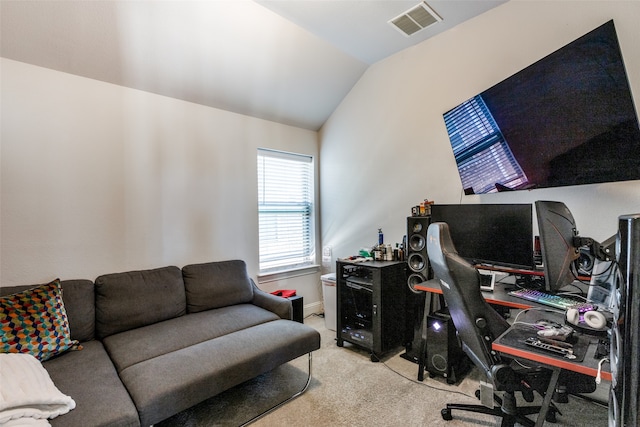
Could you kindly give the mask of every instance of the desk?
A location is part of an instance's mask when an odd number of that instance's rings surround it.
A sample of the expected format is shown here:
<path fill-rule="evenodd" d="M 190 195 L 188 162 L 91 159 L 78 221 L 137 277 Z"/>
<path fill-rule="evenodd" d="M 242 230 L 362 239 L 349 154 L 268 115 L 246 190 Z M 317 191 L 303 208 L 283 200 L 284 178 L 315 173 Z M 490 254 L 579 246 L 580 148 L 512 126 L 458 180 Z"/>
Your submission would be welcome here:
<path fill-rule="evenodd" d="M 594 357 L 597 349 L 598 337 L 585 334 L 576 334 L 582 340 L 590 341 L 584 352 L 584 357 L 582 361 L 577 362 L 570 359 L 551 356 L 548 352 L 525 346 L 518 346 L 511 343 L 507 335 L 514 329 L 519 329 L 523 331 L 528 331 L 530 336 L 535 336 L 536 331 L 533 327 L 521 326 L 520 323 L 534 323 L 542 318 L 551 320 L 562 324 L 564 321 L 563 316 L 556 313 L 546 312 L 531 310 L 518 318 L 518 324 L 514 325 L 502 335 L 494 340 L 492 344 L 493 349 L 507 355 L 534 361 L 542 364 L 576 372 L 594 377 L 597 377 L 599 360 Z M 601 378 L 606 380 L 611 381 L 612 377 L 609 371 L 609 363 L 606 362 L 602 364 Z"/>
<path fill-rule="evenodd" d="M 561 324 L 565 322 L 562 314 L 545 311 L 530 310 L 518 318 L 518 324 L 509 329 L 492 343 L 492 349 L 509 356 L 533 361 L 539 365 L 543 365 L 552 370 L 552 378 L 544 398 L 541 411 L 536 421 L 536 426 L 541 426 L 544 422 L 561 370 L 567 370 L 597 377 L 599 360 L 594 358 L 597 348 L 598 339 L 583 335 L 583 339 L 589 340 L 583 358 L 580 362 L 554 357 L 543 350 L 513 345 L 507 336 L 514 328 L 518 328 L 520 323 L 534 323 L 541 318 L 555 321 Z M 550 308 L 544 305 L 514 297 L 508 294 L 510 284 L 496 283 L 493 291 L 483 291 L 482 295 L 488 303 L 515 309 L 525 310 L 532 308 Z M 433 294 L 442 294 L 439 281 L 434 279 L 415 286 L 416 289 Z M 427 343 L 423 341 L 423 347 L 419 357 L 419 367 L 418 380 L 422 382 L 424 374 L 424 361 Z M 608 362 L 602 364 L 601 378 L 610 381 L 612 378 Z M 425 307 L 426 314 L 430 307 Z M 427 327 L 423 322 L 423 328 Z"/>
<path fill-rule="evenodd" d="M 513 309 L 518 309 L 522 310 L 534 307 L 547 307 L 532 301 L 526 300 L 509 295 L 508 292 L 509 288 L 513 286 L 513 284 L 507 284 L 499 282 L 496 282 L 493 291 L 482 291 L 483 298 L 489 303 Z M 442 294 L 439 280 L 433 279 L 415 286 L 415 289 L 434 294 Z"/>
<path fill-rule="evenodd" d="M 543 318 L 560 323 L 564 322 L 563 316 L 558 313 L 544 312 L 535 310 L 531 310 L 518 318 L 518 322 L 492 342 L 492 349 L 511 357 L 533 361 L 537 364 L 545 366 L 552 370 L 552 376 L 543 401 L 541 410 L 536 420 L 536 426 L 542 426 L 558 381 L 561 370 L 567 370 L 595 377 L 597 376 L 600 360 L 594 357 L 596 353 L 598 338 L 584 334 L 578 337 L 587 344 L 584 350 L 584 357 L 577 361 L 552 355 L 552 353 L 527 347 L 526 345 L 515 343 L 511 335 L 522 332 L 520 336 L 525 335 L 535 336 L 537 330 L 522 323 L 534 323 Z M 601 367 L 600 377 L 611 382 L 612 376 L 609 370 L 609 362 L 604 362 Z"/>
<path fill-rule="evenodd" d="M 491 304 L 497 305 L 511 309 L 517 309 L 522 310 L 534 307 L 544 307 L 543 305 L 509 295 L 508 291 L 513 284 L 500 282 L 496 282 L 493 291 L 483 291 L 482 294 L 485 300 Z M 426 297 L 425 304 L 424 317 L 422 321 L 422 339 L 421 348 L 418 358 L 418 381 L 423 381 L 424 377 L 426 348 L 428 344 L 426 342 L 426 320 L 427 316 L 431 311 L 431 299 Z M 442 292 L 439 280 L 432 279 L 415 286 L 415 289 L 434 295 L 442 296 Z"/>

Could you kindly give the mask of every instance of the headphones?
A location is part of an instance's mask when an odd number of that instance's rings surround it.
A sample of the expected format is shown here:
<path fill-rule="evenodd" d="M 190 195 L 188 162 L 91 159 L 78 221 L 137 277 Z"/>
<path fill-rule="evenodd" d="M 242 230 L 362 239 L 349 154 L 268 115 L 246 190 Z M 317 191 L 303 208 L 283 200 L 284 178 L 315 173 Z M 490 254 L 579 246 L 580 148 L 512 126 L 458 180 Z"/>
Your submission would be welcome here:
<path fill-rule="evenodd" d="M 581 315 L 579 311 L 575 308 L 571 308 L 566 311 L 566 321 L 571 324 L 578 327 L 578 329 L 583 329 L 584 332 L 591 333 L 605 330 L 607 326 L 607 320 L 602 312 L 594 311 L 588 311 Z"/>

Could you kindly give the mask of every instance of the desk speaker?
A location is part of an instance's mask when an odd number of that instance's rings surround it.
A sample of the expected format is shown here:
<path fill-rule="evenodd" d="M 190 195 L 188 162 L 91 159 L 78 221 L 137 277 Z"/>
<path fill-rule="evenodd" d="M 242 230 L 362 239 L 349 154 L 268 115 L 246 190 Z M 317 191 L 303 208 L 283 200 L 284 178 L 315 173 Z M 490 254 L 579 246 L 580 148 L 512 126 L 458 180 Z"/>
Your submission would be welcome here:
<path fill-rule="evenodd" d="M 409 270 L 408 281 L 408 285 L 411 290 L 416 293 L 423 293 L 415 289 L 415 286 L 430 279 L 431 278 L 428 257 L 426 247 L 426 242 L 427 230 L 431 220 L 431 216 L 422 216 L 418 217 L 407 217 L 407 238 L 406 259 Z"/>
<path fill-rule="evenodd" d="M 635 427 L 639 425 L 640 419 L 638 412 L 640 405 L 640 338 L 638 331 L 640 324 L 640 214 L 620 216 L 616 246 L 617 260 L 620 271 L 617 289 L 613 297 L 613 319 L 611 332 L 610 363 L 612 378 L 609 401 L 609 427 Z"/>

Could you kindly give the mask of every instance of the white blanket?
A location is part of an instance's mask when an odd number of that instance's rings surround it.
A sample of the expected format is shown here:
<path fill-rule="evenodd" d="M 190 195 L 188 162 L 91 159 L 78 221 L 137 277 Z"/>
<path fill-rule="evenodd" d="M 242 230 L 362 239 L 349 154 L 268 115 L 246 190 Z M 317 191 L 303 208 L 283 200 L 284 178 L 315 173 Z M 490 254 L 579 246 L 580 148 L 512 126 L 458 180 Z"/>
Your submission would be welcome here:
<path fill-rule="evenodd" d="M 60 392 L 39 360 L 27 354 L 0 353 L 0 426 L 4 427 L 15 426 L 47 426 L 51 424 L 46 420 L 66 413 L 75 408 L 75 403 L 72 398 Z"/>

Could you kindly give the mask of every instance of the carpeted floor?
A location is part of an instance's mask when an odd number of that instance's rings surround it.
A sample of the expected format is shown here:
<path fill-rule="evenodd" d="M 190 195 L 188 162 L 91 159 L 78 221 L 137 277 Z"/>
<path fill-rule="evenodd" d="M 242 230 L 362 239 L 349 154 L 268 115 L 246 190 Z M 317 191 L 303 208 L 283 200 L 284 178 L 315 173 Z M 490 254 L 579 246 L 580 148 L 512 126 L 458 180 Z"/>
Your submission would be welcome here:
<path fill-rule="evenodd" d="M 456 384 L 450 385 L 442 378 L 427 378 L 422 382 L 417 381 L 417 365 L 401 357 L 402 349 L 386 357 L 379 363 L 370 362 L 368 353 L 346 343 L 344 348 L 336 347 L 335 332 L 325 329 L 323 318 L 312 316 L 304 321 L 321 332 L 322 348 L 313 353 L 313 378 L 306 393 L 253 423 L 251 427 L 284 426 L 444 426 L 450 427 L 467 426 L 498 426 L 500 421 L 492 416 L 453 411 L 454 420 L 442 421 L 440 410 L 447 402 L 478 403 L 474 395 L 480 376 L 474 368 Z M 235 388 L 160 423 L 157 427 L 183 426 L 188 427 L 236 426 L 241 425 L 303 387 L 306 381 L 307 357 L 305 356 Z M 607 427 L 607 407 L 571 396 L 569 403 L 561 405 L 556 426 L 577 426 Z"/>

